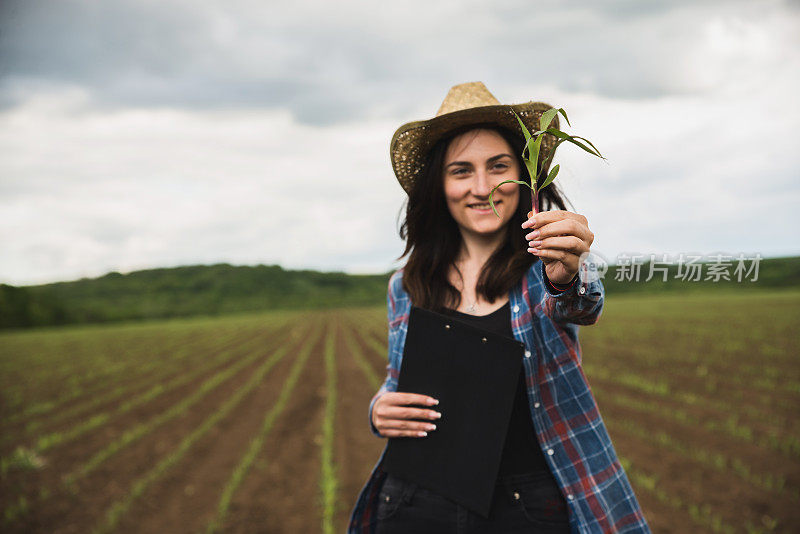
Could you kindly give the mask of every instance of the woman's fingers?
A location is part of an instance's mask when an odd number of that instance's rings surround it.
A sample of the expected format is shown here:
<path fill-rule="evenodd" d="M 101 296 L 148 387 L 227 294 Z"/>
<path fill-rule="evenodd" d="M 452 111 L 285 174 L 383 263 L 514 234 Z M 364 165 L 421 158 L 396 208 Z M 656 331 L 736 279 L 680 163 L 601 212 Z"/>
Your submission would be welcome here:
<path fill-rule="evenodd" d="M 528 240 L 557 235 L 574 235 L 582 239 L 591 245 L 595 235 L 588 229 L 588 222 L 585 216 L 575 213 L 563 210 L 554 210 L 552 211 L 540 212 L 534 216 L 532 212 L 529 212 L 528 220 L 522 224 L 522 227 L 531 231 L 525 236 Z M 538 237 L 530 235 L 535 231 L 539 231 Z"/>
<path fill-rule="evenodd" d="M 527 215 L 527 219 L 526 221 L 522 223 L 522 227 L 525 228 L 532 228 L 535 224 L 536 220 L 532 218 L 534 214 L 533 213 L 532 211 L 529 211 Z"/>
<path fill-rule="evenodd" d="M 552 210 L 540 212 L 534 216 L 536 225 L 542 225 L 565 219 L 573 219 L 583 225 L 588 227 L 588 222 L 585 216 L 583 215 L 565 210 Z M 529 212 L 529 219 L 533 216 L 532 212 Z"/>
<path fill-rule="evenodd" d="M 563 251 L 578 256 L 589 250 L 589 246 L 584 241 L 577 237 L 571 236 L 563 236 L 549 237 L 542 239 L 537 238 L 529 242 L 529 248 L 535 248 L 541 251 L 546 249 Z"/>
<path fill-rule="evenodd" d="M 384 418 L 383 423 L 382 434 L 389 431 L 400 432 L 409 435 L 415 435 L 421 432 L 429 432 L 436 429 L 436 424 L 431 422 L 427 422 L 404 419 Z"/>
<path fill-rule="evenodd" d="M 544 261 L 549 260 L 557 261 L 564 266 L 567 272 L 572 273 L 576 273 L 579 269 L 579 256 L 562 250 L 544 249 L 535 248 L 527 250 L 539 257 Z"/>
<path fill-rule="evenodd" d="M 589 251 L 594 239 L 594 234 L 588 229 L 588 222 L 585 216 L 564 210 L 553 210 L 538 213 L 528 212 L 528 220 L 521 226 L 530 230 L 524 237 L 529 241 L 528 252 L 539 257 L 547 268 L 548 275 L 554 283 L 564 279 L 570 279 L 579 271 L 581 255 Z"/>
<path fill-rule="evenodd" d="M 401 406 L 393 406 L 389 405 L 384 407 L 381 413 L 384 417 L 394 419 L 423 419 L 436 420 L 441 417 L 441 413 L 437 411 L 433 410 L 424 409 Z"/>
<path fill-rule="evenodd" d="M 435 423 L 414 420 L 419 419 L 437 420 L 441 417 L 441 413 L 432 409 L 417 408 L 407 405 L 433 405 L 439 402 L 434 398 L 426 395 L 398 392 L 390 392 L 380 396 L 373 409 L 376 427 L 384 437 L 398 437 L 402 436 L 417 437 L 424 437 L 428 431 L 436 429 Z"/>
<path fill-rule="evenodd" d="M 389 403 L 397 405 L 401 404 L 406 405 L 422 405 L 429 406 L 438 404 L 438 400 L 433 397 L 427 395 L 403 392 L 389 392 L 384 395 Z"/>
<path fill-rule="evenodd" d="M 536 226 L 524 237 L 528 240 L 542 240 L 548 237 L 553 237 L 562 235 L 579 237 L 578 238 L 590 245 L 593 241 L 594 235 L 586 226 L 576 219 L 571 218 L 567 218 L 544 224 L 542 224 L 537 220 Z"/>
<path fill-rule="evenodd" d="M 427 436 L 427 431 L 404 431 L 391 429 L 381 430 L 381 435 L 384 437 L 423 437 Z"/>
<path fill-rule="evenodd" d="M 418 421 L 412 419 L 383 417 L 377 417 L 376 426 L 384 437 L 397 437 L 401 436 L 418 437 L 424 437 L 428 432 L 436 429 L 436 424 L 428 422 Z"/>

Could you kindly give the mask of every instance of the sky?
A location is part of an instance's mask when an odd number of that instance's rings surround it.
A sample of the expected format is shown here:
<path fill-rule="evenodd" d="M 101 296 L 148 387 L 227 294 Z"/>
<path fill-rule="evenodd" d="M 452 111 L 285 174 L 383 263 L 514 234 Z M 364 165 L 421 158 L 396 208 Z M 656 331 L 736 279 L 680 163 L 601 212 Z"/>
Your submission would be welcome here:
<path fill-rule="evenodd" d="M 570 202 L 569 209 L 586 216 L 595 238 L 591 250 L 612 263 L 621 255 L 740 254 L 768 257 L 799 255 L 800 157 L 796 139 L 800 118 L 800 3 L 785 1 L 446 1 L 362 2 L 206 0 L 2 0 L 0 16 L 0 283 L 30 285 L 150 268 L 227 262 L 236 265 L 278 264 L 286 268 L 380 274 L 401 267 L 404 244 L 397 233 L 406 196 L 392 172 L 388 147 L 393 132 L 404 123 L 433 117 L 451 85 L 481 80 L 502 104 L 541 101 L 566 109 L 573 127 L 562 125 L 568 133 L 589 138 L 607 158 L 606 163 L 565 143 L 555 158 L 562 168 L 557 180 Z"/>

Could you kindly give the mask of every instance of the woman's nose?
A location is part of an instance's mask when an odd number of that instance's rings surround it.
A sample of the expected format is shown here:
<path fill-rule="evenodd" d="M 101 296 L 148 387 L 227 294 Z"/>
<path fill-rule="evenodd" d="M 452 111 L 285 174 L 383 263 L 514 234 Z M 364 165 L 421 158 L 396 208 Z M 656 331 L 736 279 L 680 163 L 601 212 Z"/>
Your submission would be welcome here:
<path fill-rule="evenodd" d="M 474 194 L 477 196 L 487 196 L 490 194 L 491 190 L 489 178 L 486 172 L 482 170 L 476 171 L 476 179 L 474 183 Z"/>

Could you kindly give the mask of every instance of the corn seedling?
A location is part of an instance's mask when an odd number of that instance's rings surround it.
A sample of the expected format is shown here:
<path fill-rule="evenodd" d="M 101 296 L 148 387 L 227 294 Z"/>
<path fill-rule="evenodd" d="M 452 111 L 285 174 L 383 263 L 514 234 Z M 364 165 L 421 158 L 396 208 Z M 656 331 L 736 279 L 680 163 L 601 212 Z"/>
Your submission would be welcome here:
<path fill-rule="evenodd" d="M 563 108 L 550 108 L 541 115 L 540 122 L 540 130 L 534 131 L 532 135 L 519 116 L 511 109 L 520 125 L 525 138 L 525 146 L 521 155 L 530 176 L 530 183 L 518 180 L 506 180 L 495 186 L 490 194 L 490 204 L 495 214 L 500 217 L 494 205 L 493 198 L 494 191 L 503 184 L 511 182 L 527 186 L 532 190 L 532 205 L 534 213 L 538 213 L 538 198 L 541 191 L 553 182 L 559 171 L 560 165 L 556 164 L 550 171 L 541 185 L 537 185 L 537 178 L 542 170 L 549 167 L 557 148 L 562 142 L 567 141 L 579 147 L 585 151 L 600 158 L 606 160 L 591 142 L 582 137 L 569 135 L 554 127 L 548 127 L 559 112 L 571 127 L 566 113 Z M 559 138 L 550 149 L 540 152 L 545 133 Z"/>

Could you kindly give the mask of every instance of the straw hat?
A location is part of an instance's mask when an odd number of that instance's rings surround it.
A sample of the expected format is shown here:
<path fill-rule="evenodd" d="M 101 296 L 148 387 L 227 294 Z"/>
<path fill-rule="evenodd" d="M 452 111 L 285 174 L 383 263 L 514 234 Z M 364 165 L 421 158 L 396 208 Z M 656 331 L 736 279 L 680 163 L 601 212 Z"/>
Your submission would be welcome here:
<path fill-rule="evenodd" d="M 422 171 L 427 153 L 437 141 L 450 131 L 461 126 L 476 123 L 493 123 L 508 128 L 524 139 L 522 130 L 512 111 L 516 112 L 531 133 L 539 129 L 539 120 L 543 112 L 553 107 L 543 102 L 532 102 L 510 105 L 503 105 L 491 94 L 482 82 L 478 81 L 452 86 L 433 119 L 406 123 L 396 130 L 390 144 L 390 155 L 394 172 L 400 184 L 406 192 L 410 192 L 415 181 Z M 553 135 L 546 135 L 542 142 L 542 152 L 551 150 L 556 140 Z M 560 128 L 557 114 L 551 123 L 550 127 Z"/>

